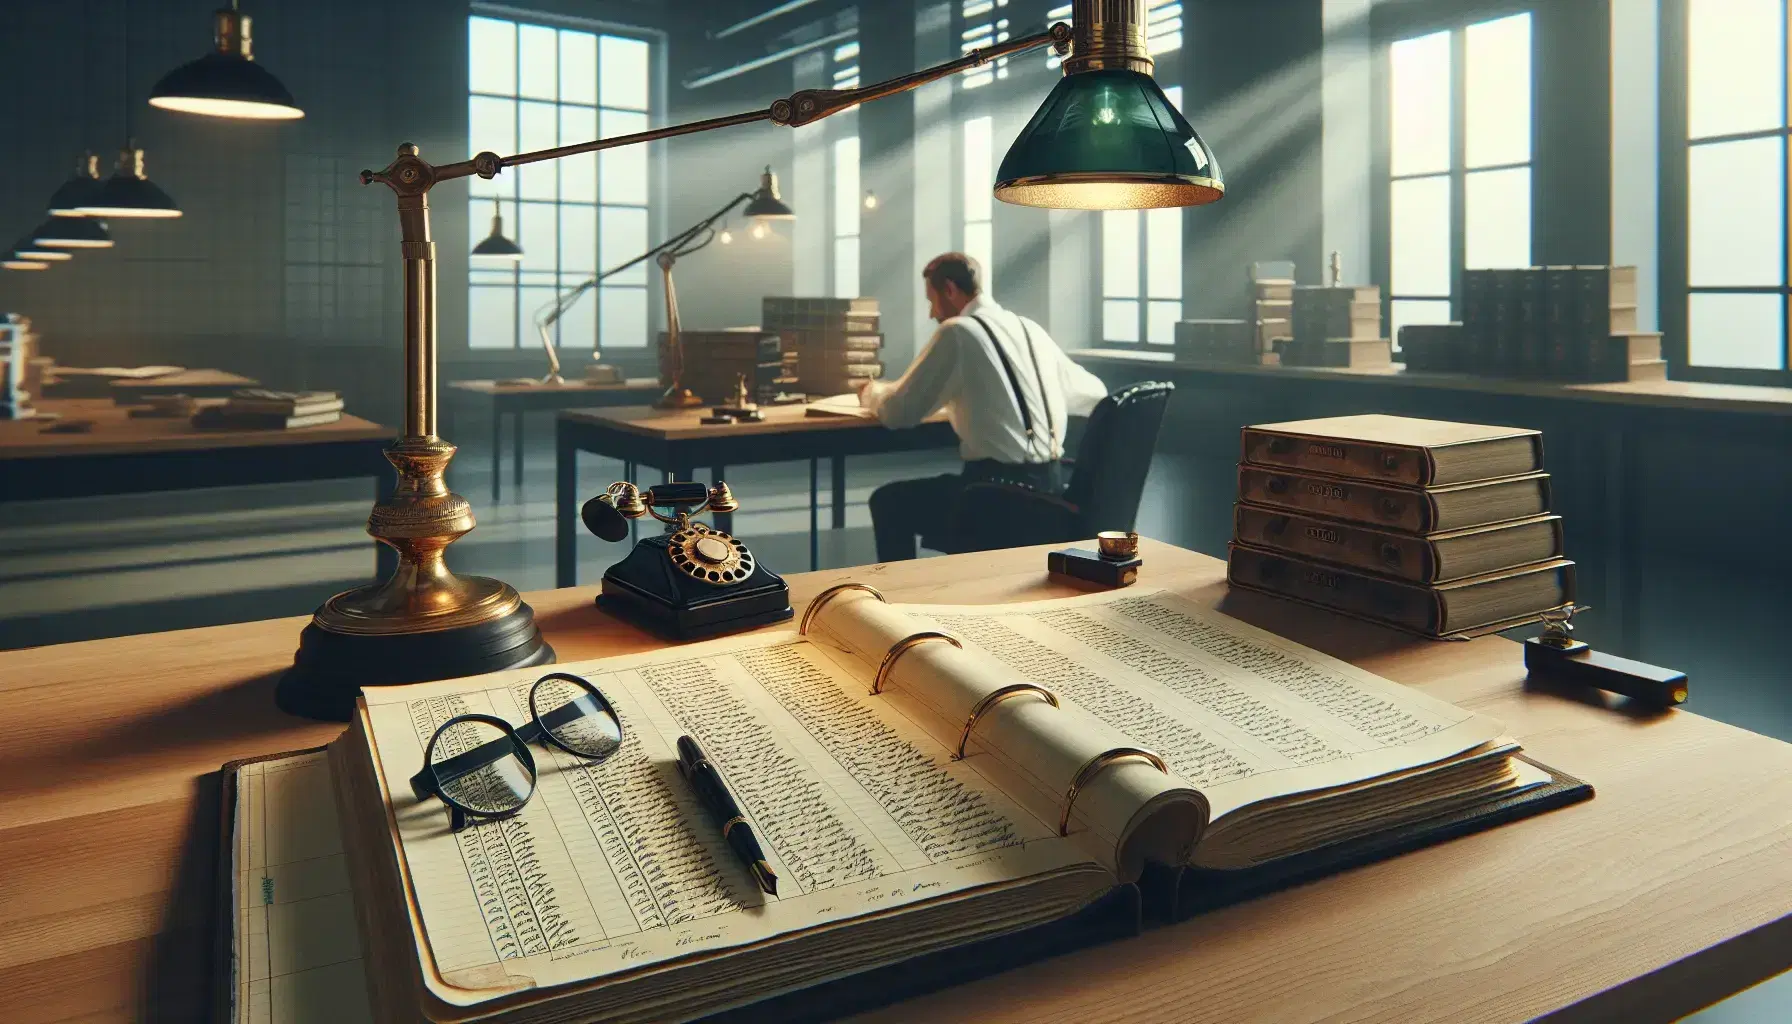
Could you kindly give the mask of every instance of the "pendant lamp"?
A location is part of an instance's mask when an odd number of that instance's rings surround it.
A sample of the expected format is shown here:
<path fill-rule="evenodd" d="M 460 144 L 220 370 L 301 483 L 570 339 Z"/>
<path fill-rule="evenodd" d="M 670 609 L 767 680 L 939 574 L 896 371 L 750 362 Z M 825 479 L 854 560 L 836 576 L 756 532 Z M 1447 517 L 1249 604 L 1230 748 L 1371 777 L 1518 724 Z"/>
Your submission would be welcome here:
<path fill-rule="evenodd" d="M 113 247 L 114 242 L 104 221 L 96 218 L 74 215 L 54 215 L 38 226 L 31 234 L 31 238 L 36 244 L 54 249 L 96 249 Z"/>
<path fill-rule="evenodd" d="M 78 208 L 80 214 L 91 217 L 136 218 L 179 218 L 182 212 L 171 196 L 147 178 L 144 168 L 144 151 L 136 147 L 134 141 L 120 152 L 116 169 L 92 201 Z"/>
<path fill-rule="evenodd" d="M 1063 60 L 1064 76 L 1010 148 L 998 170 L 995 197 L 1012 204 L 1047 208 L 1101 210 L 1195 206 L 1215 202 L 1224 195 L 1223 177 L 1210 148 L 1169 101 L 1150 74 L 1154 66 L 1147 47 L 1144 0 L 1080 0 L 1075 6 L 1070 55 Z"/>
<path fill-rule="evenodd" d="M 494 212 L 490 234 L 470 251 L 472 256 L 518 261 L 524 254 L 520 246 L 503 235 L 500 202 L 494 198 Z"/>
<path fill-rule="evenodd" d="M 72 259 L 73 253 L 50 248 L 37 244 L 28 235 L 16 241 L 11 250 L 13 256 L 18 259 L 42 262 L 60 262 Z"/>
<path fill-rule="evenodd" d="M 47 269 L 49 264 L 42 261 L 13 259 L 0 260 L 0 269 L 12 271 L 39 271 Z"/>
<path fill-rule="evenodd" d="M 215 50 L 166 74 L 155 84 L 148 102 L 159 108 L 221 118 L 278 120 L 302 118 L 304 114 L 280 80 L 254 61 L 251 42 L 251 18 L 238 12 L 235 0 L 230 7 L 214 11 Z"/>
<path fill-rule="evenodd" d="M 94 200 L 102 186 L 98 174 L 98 156 L 88 151 L 82 155 L 73 174 L 51 195 L 47 210 L 52 216 L 73 217 L 83 216 L 77 212 L 81 206 Z"/>

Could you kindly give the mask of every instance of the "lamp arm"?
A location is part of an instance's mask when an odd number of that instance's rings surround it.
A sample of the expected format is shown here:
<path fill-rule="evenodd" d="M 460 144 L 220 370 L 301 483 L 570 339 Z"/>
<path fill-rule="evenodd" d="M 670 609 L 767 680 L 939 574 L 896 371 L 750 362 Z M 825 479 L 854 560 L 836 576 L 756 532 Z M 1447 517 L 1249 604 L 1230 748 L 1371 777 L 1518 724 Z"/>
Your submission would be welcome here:
<path fill-rule="evenodd" d="M 396 181 L 391 177 L 398 165 L 379 172 L 362 171 L 363 184 L 379 181 L 390 185 L 428 188 L 438 182 L 474 175 L 490 179 L 506 168 L 767 120 L 785 127 L 800 127 L 866 102 L 906 92 L 959 72 L 1000 58 L 1050 44 L 1062 55 L 1069 51 L 1072 32 L 1070 24 L 1060 22 L 1040 32 L 972 51 L 955 60 L 857 89 L 805 89 L 773 102 L 767 108 L 560 147 L 507 156 L 485 151 L 469 160 L 428 167 L 428 182 L 419 182 L 414 178 Z"/>

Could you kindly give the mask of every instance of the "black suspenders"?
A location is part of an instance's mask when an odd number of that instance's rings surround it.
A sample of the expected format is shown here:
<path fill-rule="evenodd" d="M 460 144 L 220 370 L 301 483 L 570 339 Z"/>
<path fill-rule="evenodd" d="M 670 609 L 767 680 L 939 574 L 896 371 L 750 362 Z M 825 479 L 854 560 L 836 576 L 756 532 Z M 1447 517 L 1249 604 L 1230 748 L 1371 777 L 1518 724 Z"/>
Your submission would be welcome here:
<path fill-rule="evenodd" d="M 1008 378 L 1022 422 L 1030 454 L 1036 434 L 1028 404 L 1025 400 L 1015 368 L 1004 350 L 990 324 L 978 315 L 972 315 L 971 319 L 975 320 L 987 334 Z M 1024 320 L 1020 320 L 1023 333 L 1038 383 L 1049 440 L 1047 455 L 1048 461 L 1056 458 L 1057 440 L 1049 406 L 1049 400 L 1036 352 Z"/>

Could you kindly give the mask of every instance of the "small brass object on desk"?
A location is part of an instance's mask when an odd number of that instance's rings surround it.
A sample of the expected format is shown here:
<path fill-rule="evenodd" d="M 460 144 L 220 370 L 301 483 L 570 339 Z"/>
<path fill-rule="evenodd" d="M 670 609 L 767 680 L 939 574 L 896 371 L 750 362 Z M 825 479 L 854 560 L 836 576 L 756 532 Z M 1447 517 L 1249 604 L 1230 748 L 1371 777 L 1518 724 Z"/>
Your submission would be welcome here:
<path fill-rule="evenodd" d="M 1662 707 L 1673 707 L 1688 700 L 1687 676 L 1684 672 L 1597 652 L 1584 642 L 1573 639 L 1571 621 L 1575 608 L 1571 605 L 1542 614 L 1545 634 L 1524 640 L 1524 663 L 1531 677 L 1559 683 L 1589 686 Z"/>
<path fill-rule="evenodd" d="M 764 418 L 757 403 L 752 400 L 745 374 L 736 374 L 736 384 L 730 403 L 712 408 L 712 416 L 703 420 L 706 424 L 714 422 L 762 422 Z"/>
<path fill-rule="evenodd" d="M 1142 561 L 1137 555 L 1138 537 L 1134 531 L 1105 531 L 1097 535 L 1098 551 L 1076 548 L 1069 548 L 1048 553 L 1048 572 L 1071 577 L 1113 588 L 1128 586 L 1136 581 Z"/>

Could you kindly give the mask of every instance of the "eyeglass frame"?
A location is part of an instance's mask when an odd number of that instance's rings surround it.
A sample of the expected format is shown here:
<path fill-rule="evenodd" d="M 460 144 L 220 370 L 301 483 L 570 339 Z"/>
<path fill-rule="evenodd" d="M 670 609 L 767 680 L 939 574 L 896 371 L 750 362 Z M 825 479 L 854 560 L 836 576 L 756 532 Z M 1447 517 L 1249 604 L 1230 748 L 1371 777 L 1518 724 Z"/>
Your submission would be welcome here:
<path fill-rule="evenodd" d="M 436 728 L 426 746 L 423 768 L 408 780 L 418 802 L 434 797 L 441 800 L 451 811 L 451 832 L 460 832 L 470 825 L 514 817 L 527 805 L 537 787 L 538 773 L 528 743 L 544 742 L 580 760 L 595 763 L 607 759 L 615 749 L 596 756 L 573 749 L 554 734 L 553 727 L 588 715 L 585 702 L 595 701 L 615 724 L 620 744 L 623 729 L 620 715 L 602 691 L 588 680 L 571 673 L 554 671 L 543 675 L 532 684 L 528 699 L 531 720 L 518 728 L 498 716 L 471 712 L 451 717 Z M 529 773 L 530 786 L 515 808 L 499 813 L 472 808 L 447 794 L 445 786 L 505 757 L 514 755 Z M 451 725 L 474 722 L 498 727 L 503 736 L 435 763 L 431 758 L 438 742 Z M 585 692 L 543 716 L 538 707 L 538 689 L 550 680 L 573 683 Z M 443 777 L 443 767 L 465 759 L 478 760 Z M 580 708 L 579 714 L 557 719 L 570 708 Z M 489 753 L 502 744 L 508 744 L 508 749 Z"/>

